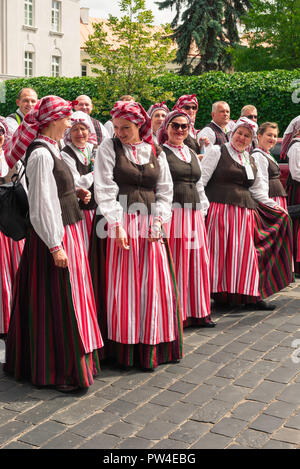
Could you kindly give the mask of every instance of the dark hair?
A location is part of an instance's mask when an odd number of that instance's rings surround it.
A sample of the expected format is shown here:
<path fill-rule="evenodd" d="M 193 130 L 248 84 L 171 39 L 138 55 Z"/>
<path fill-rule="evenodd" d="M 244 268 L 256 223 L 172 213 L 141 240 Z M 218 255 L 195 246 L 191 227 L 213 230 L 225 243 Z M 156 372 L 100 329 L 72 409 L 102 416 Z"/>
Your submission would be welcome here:
<path fill-rule="evenodd" d="M 258 135 L 263 135 L 265 132 L 268 127 L 269 129 L 269 127 L 277 130 L 277 134 L 279 131 L 278 124 L 274 122 L 266 122 L 262 124 L 261 124 L 257 132 Z"/>

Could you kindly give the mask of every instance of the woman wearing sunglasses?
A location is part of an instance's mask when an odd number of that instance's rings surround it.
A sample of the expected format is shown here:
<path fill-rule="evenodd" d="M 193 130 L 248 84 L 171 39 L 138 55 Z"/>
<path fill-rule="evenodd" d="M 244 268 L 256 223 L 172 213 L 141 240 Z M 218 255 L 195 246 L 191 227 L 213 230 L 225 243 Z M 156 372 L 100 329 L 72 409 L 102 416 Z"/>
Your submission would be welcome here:
<path fill-rule="evenodd" d="M 220 146 L 210 146 L 202 164 L 203 182 L 210 205 L 207 217 L 207 233 L 210 256 L 210 274 L 213 297 L 217 303 L 230 305 L 243 304 L 253 309 L 274 309 L 274 304 L 267 303 L 263 300 L 279 291 L 293 281 L 292 266 L 292 241 L 290 220 L 287 214 L 269 195 L 260 168 L 256 166 L 254 158 L 246 151 L 256 131 L 257 124 L 243 116 L 237 122 L 232 132 L 229 142 Z"/>
<path fill-rule="evenodd" d="M 192 94 L 193 95 L 182 95 L 177 101 L 172 110 L 181 110 L 188 114 L 190 118 L 190 123 L 189 130 L 185 139 L 184 143 L 190 148 L 198 155 L 205 153 L 201 145 L 205 145 L 204 140 L 198 143 L 197 140 L 197 131 L 194 126 L 195 125 L 196 117 L 198 109 L 198 101 L 196 95 Z M 207 140 L 206 144 L 210 143 Z"/>
<path fill-rule="evenodd" d="M 204 220 L 209 204 L 201 180 L 201 172 L 199 160 L 194 151 L 184 144 L 190 129 L 191 123 L 190 117 L 183 111 L 176 109 L 167 115 L 163 125 L 159 131 L 159 142 L 166 154 L 174 185 L 172 218 L 169 236 L 170 246 L 174 261 L 176 277 L 181 305 L 183 326 L 197 325 L 204 327 L 214 327 L 215 325 L 210 316 L 210 291 L 209 268 L 209 258 Z"/>

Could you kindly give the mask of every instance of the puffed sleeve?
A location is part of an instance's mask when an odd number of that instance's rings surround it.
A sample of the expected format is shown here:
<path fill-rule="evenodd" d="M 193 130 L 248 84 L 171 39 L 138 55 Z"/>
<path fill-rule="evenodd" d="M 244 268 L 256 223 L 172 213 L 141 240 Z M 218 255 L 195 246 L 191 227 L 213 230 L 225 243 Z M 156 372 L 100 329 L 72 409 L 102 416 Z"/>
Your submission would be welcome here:
<path fill-rule="evenodd" d="M 208 138 L 210 141 L 212 145 L 214 145 L 216 140 L 216 137 L 214 131 L 209 127 L 204 127 L 204 128 L 200 130 L 197 134 L 197 142 L 199 143 L 200 138 Z"/>
<path fill-rule="evenodd" d="M 57 185 L 53 173 L 54 162 L 51 154 L 44 148 L 38 148 L 32 152 L 27 162 L 26 173 L 29 182 L 28 191 L 28 200 L 29 204 L 30 220 L 34 229 L 38 235 L 51 251 L 61 247 L 61 243 L 64 235 L 64 228 L 62 220 L 60 203 L 58 197 Z"/>
<path fill-rule="evenodd" d="M 156 187 L 156 198 L 154 218 L 158 218 L 162 223 L 166 223 L 171 220 L 172 213 L 173 189 L 173 182 L 165 152 L 163 150 L 158 157 L 158 161 L 160 169 L 160 173 Z"/>
<path fill-rule="evenodd" d="M 213 174 L 218 164 L 221 154 L 221 150 L 219 145 L 209 145 L 206 150 L 205 154 L 201 162 L 202 182 L 204 187 L 207 187 L 206 186 Z"/>
<path fill-rule="evenodd" d="M 257 165 L 257 174 L 254 182 L 252 186 L 249 187 L 249 190 L 252 196 L 255 200 L 268 206 L 273 208 L 278 206 L 278 204 L 274 200 L 269 197 L 269 182 L 265 180 L 263 174 L 259 165 Z"/>
<path fill-rule="evenodd" d="M 200 199 L 201 209 L 203 216 L 206 216 L 209 206 L 209 202 L 207 197 L 205 193 L 204 186 L 203 187 L 202 175 L 201 178 L 197 181 L 196 186 L 199 196 Z M 200 160 L 197 158 L 198 163 L 200 167 L 202 174 L 202 166 Z"/>
<path fill-rule="evenodd" d="M 267 158 L 262 155 L 261 152 L 257 151 L 253 151 L 252 155 L 255 161 L 256 166 L 260 169 L 264 183 L 269 184 L 269 177 L 268 170 L 269 164 Z"/>
<path fill-rule="evenodd" d="M 123 209 L 117 198 L 120 189 L 113 179 L 113 172 L 115 164 L 115 153 L 112 139 L 107 138 L 102 142 L 98 148 L 94 168 L 94 193 L 95 199 L 99 207 L 101 213 L 111 225 L 122 224 Z"/>
<path fill-rule="evenodd" d="M 292 178 L 293 179 L 299 182 L 300 182 L 300 142 L 296 142 L 298 143 L 293 144 L 289 150 L 288 149 L 287 155 L 289 159 L 289 168 Z"/>
<path fill-rule="evenodd" d="M 91 172 L 85 175 L 80 175 L 80 174 L 77 169 L 75 160 L 66 153 L 67 152 L 61 151 L 61 155 L 62 159 L 66 162 L 71 171 L 73 176 L 74 182 L 76 188 L 81 188 L 88 189 L 92 186 L 93 182 L 93 173 Z"/>

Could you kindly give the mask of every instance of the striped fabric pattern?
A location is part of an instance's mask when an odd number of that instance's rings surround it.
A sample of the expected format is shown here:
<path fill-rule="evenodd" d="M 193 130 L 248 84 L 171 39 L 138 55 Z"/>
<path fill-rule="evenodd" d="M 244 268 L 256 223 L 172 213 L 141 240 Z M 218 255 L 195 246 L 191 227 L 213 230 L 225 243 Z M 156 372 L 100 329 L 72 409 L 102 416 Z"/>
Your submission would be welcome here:
<path fill-rule="evenodd" d="M 171 342 L 175 340 L 175 334 L 173 294 L 172 281 L 166 251 L 161 242 L 149 243 L 145 235 L 148 231 L 149 216 L 130 214 L 124 214 L 123 227 L 128 234 L 130 250 L 122 250 L 116 247 L 115 239 L 108 237 L 107 246 L 107 261 L 106 265 L 107 285 L 107 317 L 108 339 L 125 344 L 136 344 L 140 342 L 144 344 L 154 345 L 164 342 Z"/>
<path fill-rule="evenodd" d="M 214 293 L 226 292 L 254 296 L 259 296 L 259 266 L 253 238 L 254 228 L 254 215 L 253 210 L 236 206 L 211 202 L 207 217 L 207 231 L 208 247 L 210 255 L 210 268 L 211 290 Z"/>
<path fill-rule="evenodd" d="M 84 210 L 82 211 L 83 217 L 82 221 L 79 222 L 79 226 L 81 229 L 81 234 L 84 241 L 84 243 L 86 250 L 87 255 L 88 255 L 90 246 L 90 242 L 91 238 L 93 223 L 95 215 L 95 210 Z"/>
<path fill-rule="evenodd" d="M 206 236 L 206 230 L 202 214 L 200 210 L 195 210 L 178 208 L 174 208 L 171 225 L 169 240 L 170 248 L 173 256 L 182 314 L 184 323 L 189 318 L 202 318 L 210 315 L 210 289 L 209 266 L 209 255 Z"/>
<path fill-rule="evenodd" d="M 9 325 L 10 314 L 12 295 L 14 281 L 24 246 L 25 241 L 23 240 L 17 242 L 7 237 L 0 231 L 0 334 L 7 334 Z"/>
<path fill-rule="evenodd" d="M 260 203 L 254 213 L 255 220 L 254 233 L 254 240 L 258 258 L 260 277 L 260 293 L 262 298 L 266 298 L 281 290 L 294 281 L 293 269 L 292 248 L 293 243 L 292 234 L 292 226 L 290 218 L 287 214 L 274 209 Z"/>
<path fill-rule="evenodd" d="M 95 349 L 101 347 L 102 343 L 99 329 L 95 321 L 94 299 L 89 297 L 90 291 L 89 286 L 90 276 L 83 271 L 84 265 L 80 263 L 86 257 L 82 239 L 75 240 L 76 230 L 69 227 L 63 241 L 69 260 L 69 269 L 63 269 L 55 267 L 52 256 L 46 246 L 32 229 L 27 239 L 16 278 L 16 289 L 13 300 L 11 320 L 7 341 L 5 371 L 14 375 L 16 379 L 30 379 L 34 385 L 77 385 L 81 387 L 88 387 L 93 381 L 93 377 L 99 370 L 99 364 L 98 355 Z M 75 288 L 79 288 L 82 298 L 79 304 L 75 306 L 76 296 Z M 72 251 L 70 245 L 82 247 L 77 251 Z M 74 239 L 66 240 L 67 234 L 72 234 Z"/>

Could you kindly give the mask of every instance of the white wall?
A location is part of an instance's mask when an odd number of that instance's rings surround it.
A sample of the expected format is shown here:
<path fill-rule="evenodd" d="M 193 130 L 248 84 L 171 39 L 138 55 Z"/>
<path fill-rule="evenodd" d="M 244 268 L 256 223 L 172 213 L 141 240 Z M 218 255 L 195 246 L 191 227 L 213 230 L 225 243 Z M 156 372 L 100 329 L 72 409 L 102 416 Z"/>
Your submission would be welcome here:
<path fill-rule="evenodd" d="M 51 12 L 52 0 L 35 0 L 35 19 L 33 28 L 24 26 L 24 0 L 0 0 L 0 75 L 7 75 L 24 77 L 24 57 L 25 47 L 34 52 L 34 69 L 33 76 L 51 76 L 51 56 L 61 53 L 61 66 L 60 75 L 68 77 L 80 76 L 81 72 L 80 65 L 80 0 L 61 0 L 62 23 L 61 28 L 61 33 L 57 34 L 51 32 Z"/>

